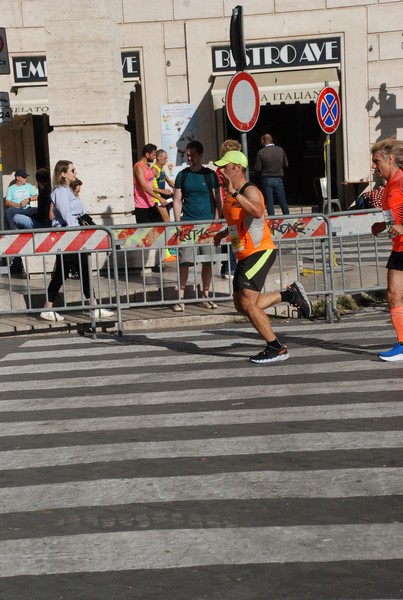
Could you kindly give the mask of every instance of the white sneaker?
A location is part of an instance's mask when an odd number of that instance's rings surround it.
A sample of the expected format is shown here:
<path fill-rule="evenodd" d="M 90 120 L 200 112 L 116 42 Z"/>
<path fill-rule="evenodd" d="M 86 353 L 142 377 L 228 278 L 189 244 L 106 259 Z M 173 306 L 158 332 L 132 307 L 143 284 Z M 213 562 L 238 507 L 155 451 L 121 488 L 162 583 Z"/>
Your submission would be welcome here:
<path fill-rule="evenodd" d="M 174 305 L 172 309 L 175 312 L 184 312 L 185 310 L 185 304 L 183 303 L 178 303 Z"/>
<path fill-rule="evenodd" d="M 210 300 L 205 300 L 207 301 L 203 301 L 201 304 L 202 307 L 208 309 L 214 309 L 218 308 L 218 306 L 215 302 Z"/>
<path fill-rule="evenodd" d="M 40 313 L 40 317 L 45 320 L 51 321 L 55 322 L 64 321 L 64 317 L 55 311 L 44 311 Z"/>
<path fill-rule="evenodd" d="M 114 316 L 114 312 L 108 309 L 96 309 L 91 312 L 91 316 L 93 316 L 96 318 L 110 318 Z"/>

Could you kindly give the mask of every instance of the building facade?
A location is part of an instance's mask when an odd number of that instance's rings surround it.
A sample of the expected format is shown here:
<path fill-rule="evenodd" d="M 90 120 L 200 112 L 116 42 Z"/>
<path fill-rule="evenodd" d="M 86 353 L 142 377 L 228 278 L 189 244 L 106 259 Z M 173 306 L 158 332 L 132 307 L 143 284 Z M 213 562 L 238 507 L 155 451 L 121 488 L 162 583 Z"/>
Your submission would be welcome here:
<path fill-rule="evenodd" d="M 84 183 L 83 197 L 92 213 L 99 216 L 98 222 L 130 222 L 133 208 L 132 165 L 145 143 L 151 142 L 168 150 L 173 170 L 181 168 L 186 142 L 197 137 L 205 146 L 205 163 L 216 160 L 221 142 L 228 137 L 241 137 L 225 115 L 225 90 L 236 69 L 229 48 L 230 20 L 234 4 L 226 0 L 204 0 L 203 4 L 181 0 L 157 0 L 148 6 L 138 0 L 71 0 L 68 5 L 57 0 L 0 0 L 1 27 L 6 29 L 11 74 L 0 75 L 0 90 L 9 92 L 13 118 L 11 123 L 0 125 L 4 190 L 16 168 L 26 168 L 30 174 L 43 165 L 51 168 L 62 157 L 73 160 Z M 315 182 L 325 174 L 324 147 L 326 136 L 317 122 L 316 99 L 327 82 L 339 92 L 341 106 L 341 122 L 336 132 L 330 136 L 332 178 L 336 194 L 347 206 L 372 178 L 369 150 L 372 143 L 390 135 L 403 136 L 403 0 L 245 0 L 242 6 L 248 71 L 257 79 L 261 107 L 257 125 L 246 136 L 252 175 L 261 135 L 269 132 L 286 151 L 290 165 L 285 179 L 289 204 L 317 205 Z"/>

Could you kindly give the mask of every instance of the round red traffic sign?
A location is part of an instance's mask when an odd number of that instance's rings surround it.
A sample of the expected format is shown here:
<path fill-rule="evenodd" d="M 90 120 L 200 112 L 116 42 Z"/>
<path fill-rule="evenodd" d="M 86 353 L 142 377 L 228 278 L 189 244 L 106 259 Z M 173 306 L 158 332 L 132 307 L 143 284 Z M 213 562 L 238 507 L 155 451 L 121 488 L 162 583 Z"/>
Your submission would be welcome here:
<path fill-rule="evenodd" d="M 316 105 L 316 111 L 318 122 L 323 131 L 328 134 L 334 133 L 339 125 L 341 114 L 341 110 L 339 97 L 337 91 L 333 88 L 328 86 L 323 88 L 318 97 Z"/>
<path fill-rule="evenodd" d="M 248 73 L 243 71 L 235 74 L 230 81 L 227 88 L 225 101 L 228 118 L 234 127 L 240 131 L 244 132 L 248 132 L 254 127 L 259 116 L 260 108 L 260 99 L 259 92 L 255 79 Z"/>

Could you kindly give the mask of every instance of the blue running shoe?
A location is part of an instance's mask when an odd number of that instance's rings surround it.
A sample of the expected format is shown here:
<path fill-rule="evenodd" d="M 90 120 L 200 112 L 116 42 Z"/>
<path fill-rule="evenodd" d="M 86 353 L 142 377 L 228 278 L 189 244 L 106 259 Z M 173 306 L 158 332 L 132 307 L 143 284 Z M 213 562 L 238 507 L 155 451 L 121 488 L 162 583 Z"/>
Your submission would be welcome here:
<path fill-rule="evenodd" d="M 378 357 L 383 360 L 386 361 L 390 362 L 399 361 L 403 361 L 403 343 L 397 343 L 391 350 L 384 352 L 382 352 L 378 353 Z"/>

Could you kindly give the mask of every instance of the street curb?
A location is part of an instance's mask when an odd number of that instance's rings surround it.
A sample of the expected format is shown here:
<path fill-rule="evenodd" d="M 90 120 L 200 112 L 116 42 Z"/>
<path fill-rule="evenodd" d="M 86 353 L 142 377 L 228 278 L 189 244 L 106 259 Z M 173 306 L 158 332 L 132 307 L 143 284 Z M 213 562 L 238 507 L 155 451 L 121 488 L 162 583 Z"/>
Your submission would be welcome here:
<path fill-rule="evenodd" d="M 137 309 L 123 310 L 122 315 L 124 333 L 139 330 L 150 330 L 197 327 L 206 327 L 223 323 L 249 323 L 248 319 L 235 311 L 232 303 L 228 307 L 223 304 L 219 305 L 218 312 L 212 311 L 200 313 L 195 311 L 201 310 L 196 305 L 188 304 L 184 313 L 177 313 L 173 314 L 171 309 L 167 309 L 168 313 L 163 316 L 155 316 L 156 309 L 138 309 L 138 318 L 133 318 L 132 313 Z M 81 314 L 74 317 L 65 313 L 65 322 L 50 322 L 41 320 L 38 315 L 15 315 L 11 317 L 2 317 L 0 323 L 0 338 L 31 335 L 68 334 L 75 334 L 82 335 L 89 332 L 91 326 L 90 319 Z M 298 311 L 286 304 L 281 304 L 266 310 L 270 317 L 292 319 L 298 318 Z M 96 321 L 96 330 L 117 334 L 117 320 L 106 319 Z"/>

